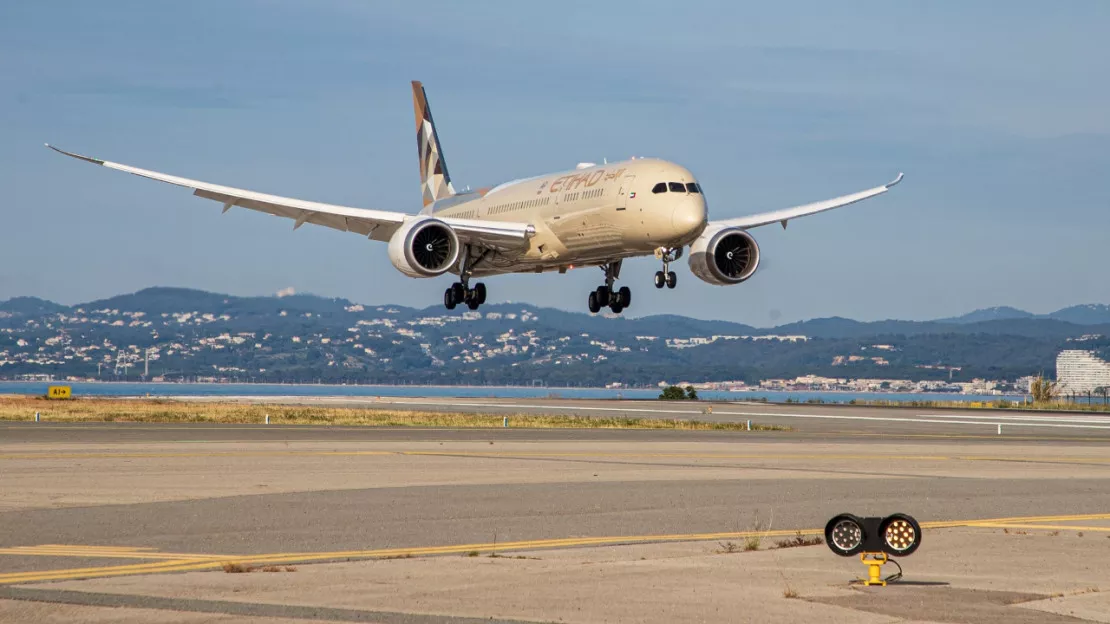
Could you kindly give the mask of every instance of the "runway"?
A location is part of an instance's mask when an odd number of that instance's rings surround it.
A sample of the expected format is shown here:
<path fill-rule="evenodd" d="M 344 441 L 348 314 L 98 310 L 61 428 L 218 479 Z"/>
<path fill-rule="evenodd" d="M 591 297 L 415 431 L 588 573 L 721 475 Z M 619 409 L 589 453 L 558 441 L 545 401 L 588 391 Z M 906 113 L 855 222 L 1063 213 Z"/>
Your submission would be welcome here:
<path fill-rule="evenodd" d="M 658 560 L 660 544 L 703 553 L 716 544 L 757 535 L 767 540 L 821 528 L 830 516 L 843 512 L 883 515 L 896 511 L 911 513 L 934 530 L 1015 531 L 1031 527 L 1110 536 L 1110 460 L 1105 429 L 1097 417 L 1037 415 L 1030 425 L 1001 420 L 1027 414 L 917 411 L 805 406 L 727 405 L 695 416 L 788 423 L 792 432 L 647 431 L 590 429 L 435 429 L 238 425 L 0 423 L 0 585 L 50 589 L 55 581 L 70 589 L 105 591 L 116 576 L 144 597 L 170 581 L 160 573 L 216 570 L 229 559 L 286 565 L 331 561 L 497 552 L 551 558 L 543 553 L 641 543 L 646 561 Z M 500 404 L 505 414 L 556 408 L 597 415 L 603 405 L 549 402 Z M 1095 554 L 1110 550 L 1110 538 L 1081 547 Z M 289 596 L 266 596 L 266 604 L 300 604 Z M 193 598 L 211 598 L 192 585 Z M 201 585 L 231 576 L 219 572 Z M 455 409 L 479 409 L 459 400 Z M 1052 424 L 1078 424 L 1085 428 L 1057 428 Z M 973 549 L 980 536 L 959 547 Z M 355 575 L 379 568 L 353 568 Z"/>

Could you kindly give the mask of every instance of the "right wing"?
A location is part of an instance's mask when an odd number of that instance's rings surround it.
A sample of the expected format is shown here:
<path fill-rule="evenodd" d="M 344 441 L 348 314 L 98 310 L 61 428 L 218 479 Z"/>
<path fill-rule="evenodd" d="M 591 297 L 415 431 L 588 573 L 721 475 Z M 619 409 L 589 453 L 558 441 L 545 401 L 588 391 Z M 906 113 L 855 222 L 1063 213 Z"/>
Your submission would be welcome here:
<path fill-rule="evenodd" d="M 48 144 L 49 148 L 67 156 L 109 168 L 174 185 L 192 189 L 195 196 L 222 202 L 226 213 L 234 205 L 294 220 L 294 230 L 307 222 L 343 231 L 355 232 L 374 240 L 387 241 L 402 224 L 421 215 L 340 206 L 272 195 L 174 176 L 68 152 Z M 510 222 L 491 222 L 469 219 L 448 218 L 441 219 L 455 230 L 462 242 L 485 248 L 507 250 L 523 247 L 535 232 L 530 224 Z"/>
<path fill-rule="evenodd" d="M 903 180 L 904 175 L 900 172 L 895 179 L 887 184 L 844 196 L 785 209 L 737 218 L 711 222 L 710 226 L 737 227 L 748 229 L 778 222 L 785 228 L 788 221 L 792 219 L 811 215 L 849 205 L 884 193 Z"/>

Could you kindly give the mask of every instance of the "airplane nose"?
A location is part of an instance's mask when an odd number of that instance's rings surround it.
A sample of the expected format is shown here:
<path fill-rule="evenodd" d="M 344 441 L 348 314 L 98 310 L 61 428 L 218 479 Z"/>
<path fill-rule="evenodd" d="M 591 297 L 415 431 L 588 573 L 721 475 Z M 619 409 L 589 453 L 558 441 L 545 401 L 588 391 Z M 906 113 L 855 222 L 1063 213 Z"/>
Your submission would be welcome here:
<path fill-rule="evenodd" d="M 676 206 L 672 215 L 672 226 L 677 236 L 684 236 L 697 231 L 705 225 L 707 213 L 704 200 L 699 197 L 689 197 Z"/>

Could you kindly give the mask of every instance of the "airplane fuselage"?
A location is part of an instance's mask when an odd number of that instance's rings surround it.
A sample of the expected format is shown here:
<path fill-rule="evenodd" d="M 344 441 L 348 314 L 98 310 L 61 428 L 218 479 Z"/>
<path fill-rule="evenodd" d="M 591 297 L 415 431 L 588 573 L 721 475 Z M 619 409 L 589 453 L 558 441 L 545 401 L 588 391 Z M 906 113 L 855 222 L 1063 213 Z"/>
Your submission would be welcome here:
<path fill-rule="evenodd" d="M 526 248 L 511 254 L 497 254 L 473 265 L 472 271 L 476 276 L 513 272 L 540 272 L 582 266 L 599 265 L 629 257 L 652 254 L 658 248 L 680 248 L 689 244 L 701 234 L 707 223 L 706 201 L 694 176 L 684 167 L 659 159 L 644 158 L 591 166 L 510 182 L 493 187 L 447 197 L 429 205 L 424 212 L 432 216 L 492 221 L 526 222 L 534 225 L 535 233 Z"/>

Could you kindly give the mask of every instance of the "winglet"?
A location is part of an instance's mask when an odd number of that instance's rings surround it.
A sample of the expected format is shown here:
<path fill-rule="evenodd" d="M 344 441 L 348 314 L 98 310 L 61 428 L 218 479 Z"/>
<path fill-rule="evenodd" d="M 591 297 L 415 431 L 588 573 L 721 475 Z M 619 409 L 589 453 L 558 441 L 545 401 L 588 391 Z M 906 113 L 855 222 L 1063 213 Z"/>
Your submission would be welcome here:
<path fill-rule="evenodd" d="M 888 189 L 900 183 L 904 177 L 904 173 L 900 172 L 894 180 L 884 186 Z"/>
<path fill-rule="evenodd" d="M 50 149 L 67 156 L 99 165 L 103 166 L 105 161 L 65 151 L 46 142 L 44 145 Z"/>

